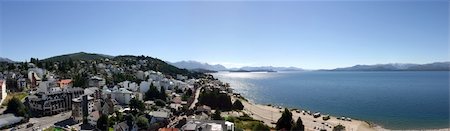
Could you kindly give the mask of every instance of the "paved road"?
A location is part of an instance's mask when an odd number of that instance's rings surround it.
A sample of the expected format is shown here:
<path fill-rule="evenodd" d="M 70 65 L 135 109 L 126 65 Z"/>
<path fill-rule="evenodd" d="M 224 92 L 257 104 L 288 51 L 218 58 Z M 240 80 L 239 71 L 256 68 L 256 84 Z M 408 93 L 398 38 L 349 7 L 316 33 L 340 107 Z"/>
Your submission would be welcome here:
<path fill-rule="evenodd" d="M 194 100 L 190 106 L 189 109 L 193 109 L 194 108 L 196 103 L 198 102 L 198 98 L 201 90 L 202 88 L 203 87 L 198 87 L 200 88 L 197 88 L 195 92 L 195 96 Z"/>
<path fill-rule="evenodd" d="M 71 111 L 67 112 L 66 112 L 51 116 L 49 116 L 38 118 L 30 118 L 29 122 L 24 124 L 18 125 L 23 128 L 18 129 L 18 131 L 30 131 L 34 129 L 42 130 L 49 127 L 54 126 L 55 123 L 68 119 L 71 115 Z M 26 129 L 26 125 L 31 124 L 29 123 L 34 123 L 33 127 L 27 128 Z"/>

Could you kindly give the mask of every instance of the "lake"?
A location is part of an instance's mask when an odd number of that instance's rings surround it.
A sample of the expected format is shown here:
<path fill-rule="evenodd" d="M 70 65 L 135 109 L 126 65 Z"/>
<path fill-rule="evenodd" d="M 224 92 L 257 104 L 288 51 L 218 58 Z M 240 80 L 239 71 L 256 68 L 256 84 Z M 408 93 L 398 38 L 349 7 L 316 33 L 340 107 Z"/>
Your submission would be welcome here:
<path fill-rule="evenodd" d="M 301 72 L 256 73 L 233 73 L 225 72 L 213 73 L 213 76 L 224 82 L 230 83 L 230 85 L 236 92 L 241 94 L 252 102 L 260 104 L 271 104 L 314 111 L 319 111 L 323 114 L 330 114 L 334 116 L 344 116 L 367 121 L 377 124 L 389 129 L 416 129 L 449 128 L 449 72 L 445 71 L 422 71 L 418 72 L 412 71 L 360 72 L 352 71 L 346 72 L 324 71 L 303 71 Z"/>

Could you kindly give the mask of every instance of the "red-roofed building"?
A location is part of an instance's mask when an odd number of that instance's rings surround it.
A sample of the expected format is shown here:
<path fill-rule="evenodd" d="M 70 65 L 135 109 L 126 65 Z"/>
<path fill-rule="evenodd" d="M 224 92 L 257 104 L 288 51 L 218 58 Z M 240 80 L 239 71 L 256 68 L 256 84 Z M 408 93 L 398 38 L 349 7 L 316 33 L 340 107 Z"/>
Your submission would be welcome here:
<path fill-rule="evenodd" d="M 65 79 L 58 81 L 58 84 L 60 88 L 72 87 L 72 79 Z"/>
<path fill-rule="evenodd" d="M 177 128 L 159 128 L 158 131 L 179 131 L 179 129 Z"/>

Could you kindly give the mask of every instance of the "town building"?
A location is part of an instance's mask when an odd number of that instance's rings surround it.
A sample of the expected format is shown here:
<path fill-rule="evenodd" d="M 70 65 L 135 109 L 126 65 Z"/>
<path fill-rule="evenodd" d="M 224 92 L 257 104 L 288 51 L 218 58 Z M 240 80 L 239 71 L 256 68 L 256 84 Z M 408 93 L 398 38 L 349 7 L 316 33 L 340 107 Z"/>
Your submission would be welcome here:
<path fill-rule="evenodd" d="M 186 131 L 234 131 L 234 124 L 230 122 L 219 120 L 190 120 L 183 126 L 182 126 L 181 130 Z"/>
<path fill-rule="evenodd" d="M 119 89 L 112 92 L 113 95 L 112 95 L 115 100 L 122 105 L 126 105 L 130 104 L 130 100 L 134 97 L 132 92 L 124 88 L 119 88 Z"/>
<path fill-rule="evenodd" d="M 90 113 L 87 119 L 88 119 L 88 123 L 93 126 L 96 126 L 97 124 L 97 120 L 99 119 L 100 115 L 101 115 L 99 111 L 94 111 Z"/>
<path fill-rule="evenodd" d="M 7 89 L 6 86 L 6 80 L 0 80 L 0 93 L 1 91 L 0 96 L 0 104 L 2 104 L 4 100 L 5 100 L 7 95 L 6 90 Z"/>
<path fill-rule="evenodd" d="M 84 90 L 81 88 L 65 88 L 65 89 L 58 91 L 53 91 L 37 92 L 27 97 L 27 101 L 29 108 L 33 115 L 38 116 L 45 116 L 57 114 L 66 111 L 72 110 L 72 100 L 73 98 L 77 98 L 82 95 L 84 94 Z"/>
<path fill-rule="evenodd" d="M 137 131 L 138 129 L 137 125 L 135 124 L 134 124 L 130 126 L 126 123 L 126 121 L 123 122 L 119 123 L 118 123 L 113 126 L 114 130 L 115 131 Z"/>
<path fill-rule="evenodd" d="M 58 80 L 58 84 L 60 88 L 65 88 L 72 87 L 73 83 L 72 84 L 72 79 L 64 79 L 59 81 Z"/>
<path fill-rule="evenodd" d="M 84 117 L 85 119 L 90 113 L 94 111 L 95 108 L 94 103 L 94 98 L 88 95 L 83 95 L 77 98 L 72 99 L 72 118 L 77 122 L 82 122 Z"/>
<path fill-rule="evenodd" d="M 162 111 L 162 110 L 160 111 L 153 111 L 149 113 L 150 118 L 151 116 L 150 123 L 150 124 L 157 123 L 163 122 L 162 123 L 168 122 L 170 115 L 170 113 L 166 111 Z"/>
<path fill-rule="evenodd" d="M 91 87 L 101 87 L 105 85 L 106 85 L 106 83 L 105 79 L 102 78 L 97 76 L 94 76 L 90 78 L 88 82 L 88 86 Z"/>

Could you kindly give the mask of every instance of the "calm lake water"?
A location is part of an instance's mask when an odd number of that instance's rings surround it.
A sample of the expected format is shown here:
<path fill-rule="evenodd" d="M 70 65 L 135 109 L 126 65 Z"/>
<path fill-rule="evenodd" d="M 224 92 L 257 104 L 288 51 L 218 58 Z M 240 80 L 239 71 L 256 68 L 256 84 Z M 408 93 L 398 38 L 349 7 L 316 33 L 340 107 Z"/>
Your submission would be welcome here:
<path fill-rule="evenodd" d="M 330 114 L 336 116 L 346 116 L 357 119 L 369 121 L 377 124 L 389 129 L 416 129 L 449 128 L 449 72 L 442 71 L 424 72 L 403 71 L 395 72 L 342 72 L 320 71 L 306 71 L 304 72 L 253 73 L 235 73 L 221 72 L 212 74 L 217 78 L 222 81 L 229 83 L 236 93 L 240 93 L 248 99 L 256 103 L 263 104 L 271 104 L 322 112 L 324 114 Z"/>

